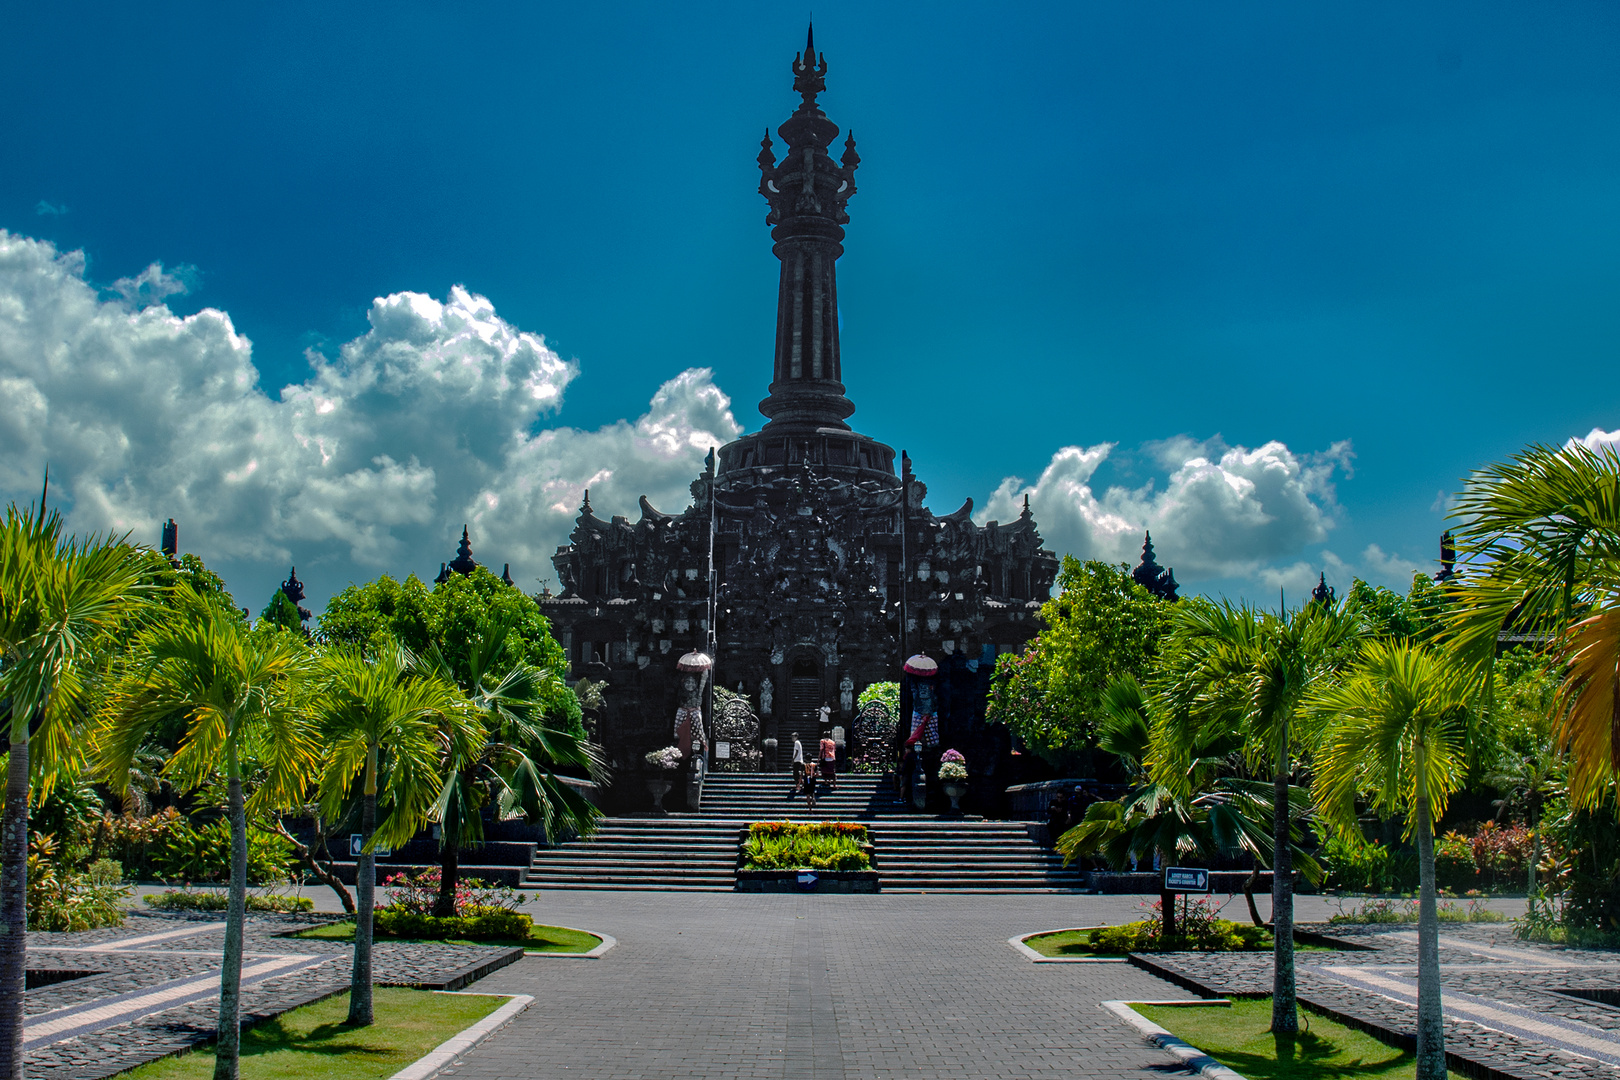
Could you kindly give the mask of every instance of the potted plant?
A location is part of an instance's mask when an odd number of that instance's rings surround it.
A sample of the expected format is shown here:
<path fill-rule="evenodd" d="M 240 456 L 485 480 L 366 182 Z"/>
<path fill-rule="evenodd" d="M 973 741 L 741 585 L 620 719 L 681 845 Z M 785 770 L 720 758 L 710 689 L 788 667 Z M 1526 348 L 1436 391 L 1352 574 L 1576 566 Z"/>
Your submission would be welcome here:
<path fill-rule="evenodd" d="M 968 773 L 965 763 L 965 757 L 958 751 L 948 748 L 941 757 L 941 764 L 937 775 L 942 784 L 942 788 L 951 801 L 951 813 L 961 813 L 960 801 L 968 792 Z"/>
<path fill-rule="evenodd" d="M 678 747 L 670 746 L 647 753 L 644 760 L 655 772 L 646 779 L 647 788 L 653 799 L 653 809 L 655 813 L 665 813 L 661 801 L 673 787 L 673 782 L 668 775 L 680 765 L 683 756 Z"/>

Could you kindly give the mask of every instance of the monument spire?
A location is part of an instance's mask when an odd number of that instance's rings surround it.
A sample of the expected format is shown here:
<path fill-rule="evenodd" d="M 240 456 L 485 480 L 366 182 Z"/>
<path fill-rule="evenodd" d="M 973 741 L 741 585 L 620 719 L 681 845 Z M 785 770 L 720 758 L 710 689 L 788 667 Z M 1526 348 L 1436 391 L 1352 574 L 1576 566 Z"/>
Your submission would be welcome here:
<path fill-rule="evenodd" d="M 774 252 L 781 262 L 773 380 L 760 410 L 768 419 L 766 430 L 809 433 L 824 426 L 848 431 L 845 419 L 855 411 L 842 385 L 835 264 L 842 254 L 847 201 L 855 192 L 854 174 L 859 164 L 852 137 L 847 139 L 841 161 L 835 162 L 829 152 L 840 130 L 821 110 L 816 97 L 824 91 L 828 62 L 814 50 L 813 24 L 807 33 L 806 50 L 793 59 L 794 90 L 802 96 L 801 104 L 777 130 L 787 147 L 778 164 L 768 131 L 758 158 L 762 176 L 759 190 L 771 207 L 765 221 L 773 226 Z"/>

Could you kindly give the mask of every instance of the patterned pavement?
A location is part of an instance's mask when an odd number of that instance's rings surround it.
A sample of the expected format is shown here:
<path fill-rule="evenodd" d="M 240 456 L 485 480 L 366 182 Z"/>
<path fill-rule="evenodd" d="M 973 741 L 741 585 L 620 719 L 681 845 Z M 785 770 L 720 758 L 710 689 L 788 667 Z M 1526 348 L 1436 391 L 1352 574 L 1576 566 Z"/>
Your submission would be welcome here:
<path fill-rule="evenodd" d="M 1060 895 L 818 895 L 547 892 L 527 909 L 540 921 L 607 932 L 620 943 L 598 961 L 529 957 L 477 983 L 478 991 L 532 994 L 535 1004 L 442 1075 L 487 1080 L 546 1076 L 599 1080 L 682 1078 L 773 1080 L 923 1077 L 1041 1078 L 1150 1077 L 1179 1072 L 1174 1056 L 1145 1044 L 1137 1033 L 1098 1006 L 1104 1000 L 1185 998 L 1188 994 L 1127 964 L 1035 964 L 1006 945 L 1013 935 L 1131 916 L 1137 898 Z"/>

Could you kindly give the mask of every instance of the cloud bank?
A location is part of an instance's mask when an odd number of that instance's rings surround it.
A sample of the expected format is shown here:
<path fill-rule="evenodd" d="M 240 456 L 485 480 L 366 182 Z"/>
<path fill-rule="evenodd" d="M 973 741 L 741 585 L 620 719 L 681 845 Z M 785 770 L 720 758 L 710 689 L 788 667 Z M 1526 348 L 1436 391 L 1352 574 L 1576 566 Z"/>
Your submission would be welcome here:
<path fill-rule="evenodd" d="M 424 551 L 447 558 L 456 526 L 468 521 L 480 558 L 509 562 L 526 583 L 550 573 L 549 554 L 568 532 L 583 487 L 600 491 L 602 507 L 634 507 L 636 495 L 681 505 L 708 449 L 741 433 L 727 399 L 704 368 L 684 371 L 661 386 L 644 415 L 592 431 L 564 427 L 536 430 L 537 420 L 556 411 L 578 366 L 558 356 L 541 337 L 504 322 L 487 299 L 458 286 L 442 301 L 412 291 L 375 299 L 368 313 L 369 331 L 342 346 L 334 360 L 311 353 L 312 374 L 272 396 L 260 384 L 250 343 L 218 309 L 178 318 L 163 301 L 187 290 L 187 275 L 155 265 L 102 291 L 86 280 L 83 255 L 0 230 L 0 494 L 33 499 L 47 462 L 73 529 L 127 531 L 151 543 L 167 516 L 182 522 L 183 547 L 213 561 L 276 565 L 325 563 L 366 576 L 421 565 Z"/>

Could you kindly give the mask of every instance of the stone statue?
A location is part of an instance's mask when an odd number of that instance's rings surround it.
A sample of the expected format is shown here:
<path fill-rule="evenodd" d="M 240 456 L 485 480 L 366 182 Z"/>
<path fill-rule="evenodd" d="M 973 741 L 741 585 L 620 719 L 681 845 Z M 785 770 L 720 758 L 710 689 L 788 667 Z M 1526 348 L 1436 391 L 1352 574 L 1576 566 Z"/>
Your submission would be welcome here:
<path fill-rule="evenodd" d="M 849 716 L 853 714 L 854 708 L 854 684 L 850 675 L 845 672 L 839 684 L 840 703 L 842 715 Z"/>
<path fill-rule="evenodd" d="M 760 682 L 759 693 L 760 712 L 762 716 L 772 716 L 773 696 L 774 689 L 771 678 L 767 677 Z"/>

